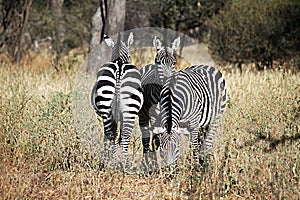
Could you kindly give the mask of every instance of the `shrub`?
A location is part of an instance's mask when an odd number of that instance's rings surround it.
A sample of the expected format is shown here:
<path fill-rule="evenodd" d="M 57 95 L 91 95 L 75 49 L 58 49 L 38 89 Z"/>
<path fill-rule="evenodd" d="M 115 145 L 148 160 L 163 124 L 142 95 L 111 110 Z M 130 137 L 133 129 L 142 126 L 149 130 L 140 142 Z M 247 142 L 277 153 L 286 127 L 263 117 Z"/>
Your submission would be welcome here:
<path fill-rule="evenodd" d="M 285 1 L 277 0 L 270 0 L 266 1 L 256 0 L 233 0 L 226 5 L 224 10 L 210 20 L 209 26 L 211 31 L 210 38 L 210 49 L 217 59 L 233 63 L 244 63 L 255 62 L 258 69 L 265 67 L 272 67 L 273 61 L 277 61 L 284 62 L 293 59 L 297 59 L 300 49 L 300 2 L 295 0 L 289 0 Z"/>

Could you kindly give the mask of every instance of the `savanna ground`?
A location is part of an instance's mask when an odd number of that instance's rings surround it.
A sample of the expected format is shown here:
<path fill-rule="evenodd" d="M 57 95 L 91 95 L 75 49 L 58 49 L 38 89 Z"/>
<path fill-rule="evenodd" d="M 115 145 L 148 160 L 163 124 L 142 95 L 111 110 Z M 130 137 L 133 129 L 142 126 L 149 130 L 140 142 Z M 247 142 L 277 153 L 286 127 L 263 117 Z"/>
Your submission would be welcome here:
<path fill-rule="evenodd" d="M 0 105 L 0 199 L 300 199 L 300 74 L 277 71 L 252 72 L 248 71 L 241 73 L 224 71 L 228 92 L 228 101 L 222 134 L 218 136 L 217 143 L 209 167 L 205 173 L 192 172 L 187 161 L 179 162 L 178 167 L 178 174 L 171 180 L 156 176 L 142 177 L 137 174 L 128 175 L 108 169 L 100 170 L 97 164 L 85 149 L 78 138 L 76 127 L 73 116 L 72 97 L 75 77 L 80 64 L 75 60 L 64 60 L 60 72 L 56 72 L 50 63 L 45 63 L 46 57 L 39 60 L 33 60 L 23 67 L 16 67 L 3 62 L 0 67 Z"/>

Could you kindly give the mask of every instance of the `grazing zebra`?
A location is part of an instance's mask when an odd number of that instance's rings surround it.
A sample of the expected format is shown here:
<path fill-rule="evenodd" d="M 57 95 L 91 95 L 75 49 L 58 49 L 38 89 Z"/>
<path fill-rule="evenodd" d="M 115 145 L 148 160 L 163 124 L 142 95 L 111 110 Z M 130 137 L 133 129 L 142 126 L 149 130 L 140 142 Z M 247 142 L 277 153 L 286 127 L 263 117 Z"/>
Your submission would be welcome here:
<path fill-rule="evenodd" d="M 116 154 L 118 145 L 117 136 L 118 138 L 117 130 L 118 122 L 120 122 L 120 134 L 119 141 L 121 148 L 121 162 L 124 168 L 127 164 L 128 149 L 131 133 L 134 126 L 135 118 L 143 103 L 143 97 L 141 83 L 141 76 L 139 70 L 133 65 L 129 63 L 130 55 L 129 48 L 133 42 L 133 33 L 130 33 L 128 40 L 127 45 L 118 37 L 117 44 L 110 38 L 105 35 L 104 40 L 108 46 L 112 47 L 112 56 L 110 61 L 101 66 L 97 74 L 97 80 L 92 90 L 91 101 L 96 113 L 103 119 L 104 127 L 104 146 L 105 152 L 103 162 L 105 166 L 107 163 L 107 159 L 112 155 L 114 162 L 116 161 Z M 111 155 L 109 148 L 110 144 L 112 146 Z"/>
<path fill-rule="evenodd" d="M 158 104 L 160 100 L 160 95 L 162 87 L 164 83 L 175 71 L 175 67 L 176 59 L 174 55 L 175 51 L 178 49 L 180 42 L 180 37 L 176 38 L 173 42 L 170 47 L 163 46 L 159 38 L 155 37 L 153 41 L 153 45 L 157 52 L 155 60 L 155 64 L 151 64 L 147 65 L 141 69 L 141 74 L 142 78 L 141 80 L 143 89 L 144 103 L 139 113 L 139 125 L 142 133 L 143 153 L 143 165 L 149 168 L 149 160 L 148 162 L 150 143 L 150 130 L 153 134 L 152 143 L 152 149 L 155 150 L 159 147 L 159 141 L 158 136 L 160 124 L 160 110 Z"/>
<path fill-rule="evenodd" d="M 176 162 L 179 155 L 179 149 L 180 135 L 179 128 L 186 128 L 190 134 L 191 143 L 194 156 L 194 162 L 201 165 L 208 155 L 213 146 L 215 135 L 221 123 L 221 117 L 224 112 L 226 104 L 226 91 L 225 82 L 220 71 L 213 67 L 201 65 L 199 66 L 193 66 L 183 70 L 174 73 L 172 77 L 170 77 L 162 89 L 160 105 L 161 107 L 161 115 L 163 132 L 160 138 L 161 140 L 161 156 L 165 165 L 168 165 Z"/>

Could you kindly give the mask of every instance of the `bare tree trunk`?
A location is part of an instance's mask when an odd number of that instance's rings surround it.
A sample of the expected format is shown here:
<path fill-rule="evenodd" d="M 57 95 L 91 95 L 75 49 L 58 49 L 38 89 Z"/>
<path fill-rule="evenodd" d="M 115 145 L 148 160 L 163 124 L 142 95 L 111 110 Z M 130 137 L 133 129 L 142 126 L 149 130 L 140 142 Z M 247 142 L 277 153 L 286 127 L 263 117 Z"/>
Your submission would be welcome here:
<path fill-rule="evenodd" d="M 98 9 L 97 10 L 95 14 L 93 15 L 92 20 L 91 38 L 89 48 L 89 52 L 91 52 L 96 46 L 98 44 L 101 42 L 104 34 L 104 30 L 106 22 L 107 10 L 107 4 L 106 0 L 100 0 Z"/>
<path fill-rule="evenodd" d="M 17 57 L 17 63 L 18 67 L 20 65 L 20 61 L 22 56 L 23 47 L 24 43 L 24 35 L 26 31 L 28 23 L 29 13 L 32 3 L 32 0 L 28 0 L 27 2 L 26 0 L 25 6 L 24 4 L 25 8 L 23 14 L 23 20 L 22 27 L 20 35 L 18 48 Z"/>
<path fill-rule="evenodd" d="M 1 2 L 1 9 L 2 15 L 0 29 L 0 38 L 1 36 L 0 47 L 5 46 L 7 52 L 8 52 L 11 61 L 17 63 L 18 58 L 17 57 L 21 58 L 21 51 L 23 50 L 24 40 L 24 36 L 26 29 L 27 24 L 26 15 L 29 16 L 29 10 L 30 6 L 28 6 L 28 11 L 26 14 L 26 6 L 30 4 L 28 4 L 28 0 L 24 1 L 14 0 L 6 1 Z"/>
<path fill-rule="evenodd" d="M 56 70 L 60 70 L 57 67 L 58 61 L 61 55 L 62 51 L 63 44 L 65 37 L 65 29 L 63 23 L 62 9 L 64 1 L 65 0 L 51 0 L 51 9 L 53 22 L 54 26 L 53 33 L 53 46 L 56 53 L 56 55 L 55 66 Z"/>
<path fill-rule="evenodd" d="M 126 6 L 126 0 L 109 0 L 108 3 L 107 23 L 104 30 L 105 30 L 105 33 L 109 35 L 114 35 L 120 32 L 124 31 L 125 20 Z"/>
<path fill-rule="evenodd" d="M 89 48 L 89 52 L 88 65 L 87 72 L 91 72 L 95 70 L 94 68 L 102 64 L 101 62 L 106 59 L 100 58 L 102 59 L 98 60 L 99 54 L 103 57 L 107 58 L 109 56 L 107 49 L 101 49 L 100 48 L 100 52 L 93 52 L 95 48 L 102 40 L 104 34 L 111 36 L 123 31 L 125 24 L 126 0 L 99 0 L 99 6 L 96 12 L 92 18 L 92 23 L 91 38 Z M 99 49 L 95 50 L 99 51 Z"/>
<path fill-rule="evenodd" d="M 97 44 L 101 43 L 104 33 L 108 35 L 114 35 L 124 30 L 125 20 L 126 4 L 126 0 L 100 0 L 98 9 L 97 10 L 92 19 L 92 24 L 91 39 L 89 49 L 90 52 Z"/>

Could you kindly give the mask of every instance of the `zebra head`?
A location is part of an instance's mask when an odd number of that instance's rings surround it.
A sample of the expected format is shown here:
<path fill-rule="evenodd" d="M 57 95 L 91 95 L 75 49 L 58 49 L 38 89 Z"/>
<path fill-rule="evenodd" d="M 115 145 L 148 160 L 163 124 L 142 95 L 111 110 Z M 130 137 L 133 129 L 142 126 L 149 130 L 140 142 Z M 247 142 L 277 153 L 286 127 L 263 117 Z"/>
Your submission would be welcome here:
<path fill-rule="evenodd" d="M 175 164 L 179 155 L 179 140 L 180 142 L 179 128 L 180 116 L 182 105 L 180 101 L 178 101 L 178 97 L 176 85 L 177 83 L 177 77 L 175 72 L 166 82 L 162 89 L 160 102 L 161 116 L 161 126 L 163 130 L 160 138 L 161 146 L 161 156 L 163 161 L 165 165 Z"/>
<path fill-rule="evenodd" d="M 160 155 L 163 161 L 166 166 L 176 163 L 179 156 L 179 147 L 180 137 L 178 129 L 174 128 L 169 132 L 165 129 L 165 131 L 161 134 L 160 139 Z"/>
<path fill-rule="evenodd" d="M 155 35 L 153 42 L 153 45 L 155 48 L 157 52 L 155 60 L 155 63 L 161 66 L 163 71 L 164 77 L 164 78 L 168 78 L 172 75 L 175 70 L 175 68 L 174 66 L 176 62 L 176 59 L 174 55 L 175 52 L 178 48 L 180 44 L 180 37 L 176 38 L 171 44 L 171 47 L 167 47 L 162 45 L 162 43 L 159 38 L 158 39 Z"/>
<path fill-rule="evenodd" d="M 129 63 L 130 57 L 130 51 L 129 49 L 132 44 L 134 40 L 133 37 L 133 33 L 131 32 L 128 38 L 127 45 L 121 40 L 120 34 L 118 35 L 118 39 L 116 43 L 113 39 L 112 39 L 106 35 L 104 35 L 104 40 L 108 46 L 110 46 L 112 49 L 112 54 L 111 61 L 117 63 L 121 65 L 125 63 Z"/>

